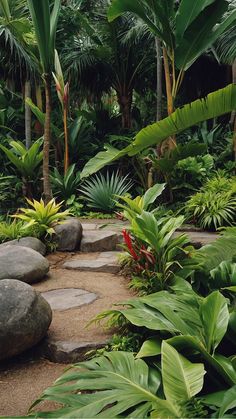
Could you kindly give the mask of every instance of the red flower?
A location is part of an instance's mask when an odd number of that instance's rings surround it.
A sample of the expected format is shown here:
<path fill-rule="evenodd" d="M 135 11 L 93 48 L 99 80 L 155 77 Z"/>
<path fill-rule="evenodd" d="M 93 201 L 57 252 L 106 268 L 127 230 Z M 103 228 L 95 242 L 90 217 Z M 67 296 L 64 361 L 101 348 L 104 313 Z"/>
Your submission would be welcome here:
<path fill-rule="evenodd" d="M 129 252 L 134 259 L 134 260 L 138 260 L 139 258 L 135 251 L 132 243 L 132 239 L 130 233 L 126 230 L 124 229 L 122 232 L 125 243 L 129 251 Z"/>

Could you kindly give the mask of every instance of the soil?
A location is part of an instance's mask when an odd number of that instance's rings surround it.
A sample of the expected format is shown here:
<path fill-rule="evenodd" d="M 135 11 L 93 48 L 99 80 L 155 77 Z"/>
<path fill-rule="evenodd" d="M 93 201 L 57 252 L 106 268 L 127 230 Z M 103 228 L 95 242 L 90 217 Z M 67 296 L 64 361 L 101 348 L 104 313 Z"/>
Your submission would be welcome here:
<path fill-rule="evenodd" d="M 123 276 L 106 273 L 82 272 L 63 269 L 61 267 L 65 260 L 69 260 L 74 254 L 62 253 L 55 253 L 48 257 L 51 267 L 49 276 L 43 281 L 34 285 L 34 288 L 41 292 L 63 288 L 80 288 L 97 294 L 97 299 L 92 303 L 78 308 L 53 312 L 53 320 L 49 330 L 48 334 L 53 340 L 74 341 L 99 341 L 108 339 L 112 334 L 103 328 L 93 324 L 88 328 L 87 323 L 99 313 L 112 307 L 113 303 L 124 301 L 131 298 L 131 293 L 128 289 L 127 285 L 127 281 Z M 0 413 L 3 417 L 25 415 L 33 401 L 39 397 L 44 389 L 51 385 L 63 372 L 68 366 L 64 364 L 56 364 L 44 359 L 37 359 L 32 350 L 22 355 L 0 363 Z M 48 404 L 46 409 L 51 409 L 56 406 L 52 404 Z M 84 254 L 84 258 L 88 258 L 88 255 Z"/>

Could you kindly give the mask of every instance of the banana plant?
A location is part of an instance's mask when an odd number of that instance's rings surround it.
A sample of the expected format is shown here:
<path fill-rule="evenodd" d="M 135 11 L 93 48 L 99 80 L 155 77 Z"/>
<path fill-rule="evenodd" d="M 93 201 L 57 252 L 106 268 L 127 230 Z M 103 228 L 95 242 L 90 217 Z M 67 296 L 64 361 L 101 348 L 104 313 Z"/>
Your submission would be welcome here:
<path fill-rule="evenodd" d="M 169 116 L 173 111 L 175 98 L 183 79 L 185 71 L 196 61 L 198 57 L 218 39 L 221 34 L 234 25 L 236 18 L 236 10 L 230 7 L 230 3 L 225 0 L 191 0 L 181 0 L 178 4 L 173 0 L 156 0 L 151 2 L 147 0 L 139 0 L 135 1 L 125 0 L 113 0 L 108 12 L 108 19 L 110 22 L 127 12 L 136 15 L 147 27 L 162 43 L 163 57 L 166 85 L 168 112 Z M 176 68 L 179 70 L 177 75 Z"/>
<path fill-rule="evenodd" d="M 152 418 L 187 417 L 191 414 L 195 417 L 199 416 L 202 407 L 194 407 L 195 396 L 202 390 L 205 372 L 203 363 L 193 363 L 181 355 L 167 343 L 163 342 L 161 349 L 161 366 L 162 374 L 159 373 L 158 368 L 151 368 L 142 359 L 135 359 L 133 354 L 128 352 L 119 352 L 107 353 L 103 356 L 84 362 L 75 365 L 73 369 L 58 379 L 52 387 L 45 390 L 41 398 L 34 403 L 33 407 L 40 402 L 48 400 L 61 403 L 65 406 L 53 412 L 40 412 L 40 418 L 63 417 L 95 418 L 100 417 L 106 418 L 117 417 L 136 417 L 145 418 L 149 417 L 152 411 Z M 37 413 L 32 412 L 30 417 L 37 417 Z M 164 397 L 161 388 L 161 381 L 163 385 Z"/>
<path fill-rule="evenodd" d="M 44 81 L 46 101 L 46 111 L 44 129 L 43 163 L 43 188 L 44 198 L 46 202 L 49 202 L 52 196 L 50 181 L 49 166 L 50 138 L 51 105 L 51 84 L 52 78 L 51 74 L 54 67 L 54 57 L 57 23 L 59 15 L 61 0 L 54 0 L 52 10 L 50 13 L 50 6 L 51 2 L 48 0 L 27 0 L 28 5 L 34 27 L 36 40 L 40 58 L 41 73 Z"/>
<path fill-rule="evenodd" d="M 106 165 L 126 155 L 133 156 L 137 154 L 146 148 L 161 144 L 164 140 L 181 132 L 188 128 L 201 122 L 230 112 L 236 108 L 236 85 L 232 84 L 224 88 L 210 94 L 206 98 L 197 100 L 178 109 L 168 117 L 141 130 L 136 136 L 133 142 L 122 150 L 119 150 L 111 146 L 107 146 L 105 151 L 100 152 L 86 164 L 81 174 L 81 178 L 89 176 L 102 168 Z"/>

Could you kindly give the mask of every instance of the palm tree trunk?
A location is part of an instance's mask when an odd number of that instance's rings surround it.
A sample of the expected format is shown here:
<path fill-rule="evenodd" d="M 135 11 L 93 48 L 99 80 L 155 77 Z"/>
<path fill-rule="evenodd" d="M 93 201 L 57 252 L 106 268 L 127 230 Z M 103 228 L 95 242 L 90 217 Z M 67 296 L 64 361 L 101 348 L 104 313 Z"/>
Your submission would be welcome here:
<path fill-rule="evenodd" d="M 162 119 L 162 68 L 161 49 L 161 44 L 160 40 L 156 37 L 155 38 L 156 60 L 157 79 L 156 92 L 157 96 L 156 109 L 156 121 L 158 121 Z"/>
<path fill-rule="evenodd" d="M 118 102 L 119 105 L 122 118 L 122 128 L 125 129 L 130 129 L 132 124 L 131 114 L 132 100 L 132 93 L 124 91 L 124 92 L 121 93 L 117 92 Z"/>
<path fill-rule="evenodd" d="M 31 145 L 31 110 L 29 106 L 25 103 L 25 134 L 26 144 L 26 148 L 29 149 Z M 31 86 L 30 81 L 26 81 L 25 84 L 25 99 L 27 98 L 31 98 Z"/>
<path fill-rule="evenodd" d="M 44 129 L 44 134 L 43 157 L 43 194 L 45 202 L 48 203 L 52 197 L 52 194 L 50 181 L 49 164 L 50 142 L 51 132 L 50 134 L 51 111 L 51 77 L 49 74 L 45 74 L 44 77 L 45 88 L 46 104 L 45 122 Z"/>

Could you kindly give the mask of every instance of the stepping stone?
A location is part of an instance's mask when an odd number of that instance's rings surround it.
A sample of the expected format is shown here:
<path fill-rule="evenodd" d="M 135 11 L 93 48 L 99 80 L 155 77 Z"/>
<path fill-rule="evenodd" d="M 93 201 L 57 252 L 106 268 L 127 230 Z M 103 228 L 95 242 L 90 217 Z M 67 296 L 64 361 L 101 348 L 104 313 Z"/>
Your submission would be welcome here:
<path fill-rule="evenodd" d="M 80 250 L 83 252 L 99 252 L 116 250 L 117 246 L 120 242 L 121 238 L 121 234 L 117 233 L 113 231 L 97 230 L 87 230 L 89 231 L 84 231 L 83 237 L 82 238 Z"/>
<path fill-rule="evenodd" d="M 190 242 L 194 247 L 198 249 L 205 245 L 209 244 L 213 242 L 218 238 L 221 236 L 217 233 L 214 233 L 198 231 L 178 231 L 174 233 L 174 236 L 177 237 L 182 234 L 186 234 L 189 238 Z"/>
<path fill-rule="evenodd" d="M 85 360 L 87 356 L 86 356 L 89 351 L 96 350 L 103 347 L 108 343 L 108 339 L 104 339 L 104 341 L 81 342 L 61 341 L 54 341 L 47 337 L 38 348 L 37 352 L 42 356 L 48 358 L 51 362 L 58 363 L 74 363 L 79 362 Z"/>
<path fill-rule="evenodd" d="M 46 292 L 40 293 L 49 304 L 53 310 L 58 310 L 62 311 L 70 309 L 79 307 L 93 302 L 97 297 L 95 293 L 92 293 L 82 289 L 73 288 L 63 289 L 51 290 Z"/>
<path fill-rule="evenodd" d="M 79 255 L 78 257 L 64 263 L 63 268 L 67 269 L 83 271 L 97 272 L 110 273 L 119 273 L 120 267 L 118 261 L 118 256 L 121 252 L 103 252 L 95 259 L 82 259 Z"/>

